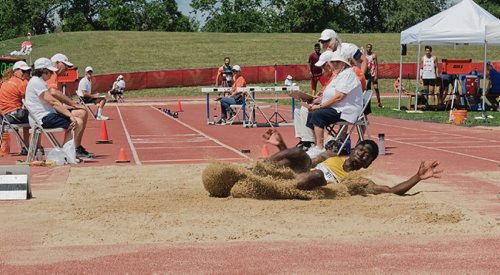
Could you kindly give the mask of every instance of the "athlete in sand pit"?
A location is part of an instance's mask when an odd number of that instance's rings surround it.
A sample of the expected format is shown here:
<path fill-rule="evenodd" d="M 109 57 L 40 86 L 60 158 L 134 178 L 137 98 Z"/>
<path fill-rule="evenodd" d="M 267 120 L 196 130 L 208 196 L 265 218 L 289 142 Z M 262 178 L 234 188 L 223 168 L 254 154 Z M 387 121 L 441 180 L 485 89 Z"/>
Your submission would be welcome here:
<path fill-rule="evenodd" d="M 310 190 L 328 183 L 338 183 L 342 181 L 348 172 L 354 171 L 369 167 L 372 162 L 378 157 L 378 146 L 373 140 L 366 140 L 359 143 L 351 152 L 348 158 L 336 156 L 331 150 L 326 151 L 316 158 L 312 159 L 307 155 L 305 151 L 299 148 L 292 148 L 288 149 L 280 133 L 275 129 L 269 129 L 263 136 L 266 142 L 277 147 L 281 151 L 271 156 L 268 160 L 278 164 L 289 167 L 297 173 L 297 188 L 304 190 Z M 392 187 L 370 183 L 367 187 L 367 191 L 372 194 L 391 193 L 399 195 L 403 195 L 420 181 L 431 178 L 439 178 L 442 171 L 435 169 L 439 166 L 439 161 L 426 162 L 422 161 L 416 174 L 407 180 Z"/>

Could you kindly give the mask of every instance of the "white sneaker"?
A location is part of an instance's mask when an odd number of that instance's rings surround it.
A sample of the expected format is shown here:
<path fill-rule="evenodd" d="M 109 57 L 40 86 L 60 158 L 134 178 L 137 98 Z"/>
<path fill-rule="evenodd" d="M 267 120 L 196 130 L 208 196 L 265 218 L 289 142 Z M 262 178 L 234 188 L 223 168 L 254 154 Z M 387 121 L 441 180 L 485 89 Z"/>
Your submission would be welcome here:
<path fill-rule="evenodd" d="M 326 151 L 324 148 L 319 148 L 315 146 L 313 147 L 312 147 L 306 152 L 312 160 L 318 156 L 322 153 Z"/>
<path fill-rule="evenodd" d="M 100 116 L 99 116 L 95 119 L 98 120 L 108 120 L 109 118 L 109 117 L 102 115 Z"/>

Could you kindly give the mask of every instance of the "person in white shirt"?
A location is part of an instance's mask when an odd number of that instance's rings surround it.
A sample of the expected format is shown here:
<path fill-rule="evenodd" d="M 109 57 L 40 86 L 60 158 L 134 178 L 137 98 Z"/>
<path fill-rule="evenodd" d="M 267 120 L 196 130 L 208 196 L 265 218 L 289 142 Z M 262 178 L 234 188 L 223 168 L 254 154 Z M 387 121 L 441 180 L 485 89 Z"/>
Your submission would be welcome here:
<path fill-rule="evenodd" d="M 334 51 L 329 62 L 322 61 L 321 57 L 315 66 L 331 66 L 333 76 L 324 90 L 321 103 L 317 105 L 310 106 L 310 116 L 306 125 L 310 128 L 314 128 L 315 142 L 315 147 L 312 147 L 306 152 L 312 159 L 325 151 L 324 146 L 324 128 L 329 125 L 342 120 L 352 123 L 356 121 L 362 109 L 362 88 L 359 80 L 351 66 L 347 56 L 339 51 Z"/>
<path fill-rule="evenodd" d="M 58 128 L 62 128 L 66 129 L 64 144 L 73 137 L 70 132 L 74 129 L 74 139 L 77 157 L 82 158 L 92 158 L 96 155 L 88 152 L 81 146 L 81 142 L 85 128 L 85 123 L 84 119 L 87 115 L 85 110 L 79 109 L 69 109 L 55 97 L 51 93 L 46 83 L 51 77 L 58 70 L 48 58 L 40 58 L 35 61 L 33 76 L 28 83 L 25 96 L 25 104 L 37 121 L 41 122 L 43 127 L 47 129 Z M 33 127 L 34 122 L 30 115 L 30 123 Z"/>
<path fill-rule="evenodd" d="M 106 103 L 106 99 L 102 97 L 98 94 L 92 94 L 91 89 L 93 71 L 92 67 L 88 66 L 85 70 L 85 76 L 80 80 L 77 92 L 77 95 L 83 99 L 84 103 L 88 103 L 97 104 L 99 105 L 96 118 L 98 120 L 106 120 L 110 119 L 102 114 L 104 107 Z"/>
<path fill-rule="evenodd" d="M 108 94 L 111 99 L 111 101 L 113 101 L 117 102 L 119 98 L 123 100 L 122 96 L 124 92 L 126 84 L 124 80 L 124 76 L 123 75 L 119 75 L 117 78 L 117 79 L 113 84 L 111 90 L 108 91 Z"/>

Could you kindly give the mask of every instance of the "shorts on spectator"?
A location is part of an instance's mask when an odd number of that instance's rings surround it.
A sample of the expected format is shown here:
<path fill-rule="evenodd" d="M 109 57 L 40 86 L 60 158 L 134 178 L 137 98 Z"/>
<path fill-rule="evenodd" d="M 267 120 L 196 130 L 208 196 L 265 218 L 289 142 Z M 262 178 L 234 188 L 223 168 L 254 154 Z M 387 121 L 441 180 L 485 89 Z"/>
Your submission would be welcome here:
<path fill-rule="evenodd" d="M 19 116 L 20 112 L 19 113 L 17 109 L 16 111 L 10 113 L 6 115 L 5 116 L 5 117 L 9 123 L 14 124 L 24 124 L 29 123 L 29 115 L 28 111 L 24 110 L 26 111 L 22 112 L 22 116 Z"/>
<path fill-rule="evenodd" d="M 314 126 L 320 127 L 323 128 L 332 124 L 343 120 L 340 118 L 341 114 L 336 109 L 332 108 L 326 108 L 322 109 L 316 110 L 312 112 L 309 112 L 307 121 L 306 126 L 310 128 L 314 128 Z"/>
<path fill-rule="evenodd" d="M 99 99 L 87 97 L 82 97 L 83 102 L 87 104 L 96 104 L 98 100 Z"/>
<path fill-rule="evenodd" d="M 42 118 L 42 127 L 46 129 L 60 128 L 64 128 L 65 129 L 69 128 L 70 123 L 70 119 L 67 117 L 58 113 L 49 113 L 49 114 Z"/>
<path fill-rule="evenodd" d="M 432 79 L 423 79 L 423 85 L 426 86 L 435 86 L 436 84 L 436 79 L 434 78 Z"/>
<path fill-rule="evenodd" d="M 122 95 L 123 93 L 123 91 L 121 90 L 115 90 L 117 89 L 113 90 L 110 92 L 112 95 Z"/>

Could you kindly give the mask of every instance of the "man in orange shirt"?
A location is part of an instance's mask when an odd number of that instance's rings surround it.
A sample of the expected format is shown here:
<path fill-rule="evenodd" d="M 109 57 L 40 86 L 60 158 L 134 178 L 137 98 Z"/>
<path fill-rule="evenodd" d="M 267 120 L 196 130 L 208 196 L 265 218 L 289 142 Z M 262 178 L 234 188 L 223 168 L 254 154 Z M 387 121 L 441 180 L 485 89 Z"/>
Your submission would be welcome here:
<path fill-rule="evenodd" d="M 241 74 L 241 67 L 238 65 L 234 65 L 232 68 L 233 78 L 234 82 L 231 88 L 232 92 L 230 96 L 220 98 L 221 106 L 221 119 L 218 124 L 225 124 L 227 117 L 227 113 L 230 112 L 232 116 L 234 113 L 230 107 L 230 105 L 238 104 L 242 104 L 243 97 L 243 93 L 236 90 L 240 87 L 246 87 L 246 82 L 245 78 Z"/>
<path fill-rule="evenodd" d="M 17 61 L 13 67 L 13 76 L 0 87 L 0 111 L 11 124 L 23 124 L 28 123 L 28 113 L 23 107 L 22 99 L 24 98 L 28 81 L 30 76 L 31 67 L 27 65 L 25 61 Z M 28 143 L 29 139 L 29 127 L 23 129 L 23 140 Z M 27 153 L 26 149 L 22 147 L 21 155 L 26 155 Z"/>
<path fill-rule="evenodd" d="M 59 53 L 54 55 L 51 59 L 52 63 L 59 70 L 50 77 L 46 82 L 50 94 L 66 106 L 73 116 L 81 119 L 82 123 L 82 129 L 81 134 L 75 136 L 75 144 L 76 148 L 77 156 L 81 158 L 94 158 L 95 154 L 89 152 L 81 145 L 83 134 L 85 130 L 88 117 L 88 113 L 85 109 L 85 107 L 77 104 L 68 97 L 61 92 L 58 88 L 58 76 L 63 74 L 68 68 L 73 67 L 73 65 L 64 54 Z"/>

